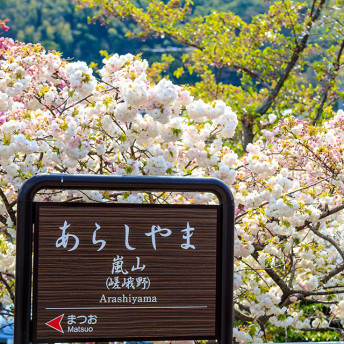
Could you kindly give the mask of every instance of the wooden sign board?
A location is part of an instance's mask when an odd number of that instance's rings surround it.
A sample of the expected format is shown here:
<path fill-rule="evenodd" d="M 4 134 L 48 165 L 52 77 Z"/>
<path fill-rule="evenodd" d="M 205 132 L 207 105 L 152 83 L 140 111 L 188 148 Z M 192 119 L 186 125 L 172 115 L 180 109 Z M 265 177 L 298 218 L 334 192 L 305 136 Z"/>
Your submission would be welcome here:
<path fill-rule="evenodd" d="M 66 203 L 35 203 L 34 251 L 33 324 L 32 340 L 37 343 L 48 342 L 127 340 L 190 339 L 214 339 L 219 337 L 219 323 L 221 280 L 221 249 L 220 206 L 171 205 L 76 204 Z"/>

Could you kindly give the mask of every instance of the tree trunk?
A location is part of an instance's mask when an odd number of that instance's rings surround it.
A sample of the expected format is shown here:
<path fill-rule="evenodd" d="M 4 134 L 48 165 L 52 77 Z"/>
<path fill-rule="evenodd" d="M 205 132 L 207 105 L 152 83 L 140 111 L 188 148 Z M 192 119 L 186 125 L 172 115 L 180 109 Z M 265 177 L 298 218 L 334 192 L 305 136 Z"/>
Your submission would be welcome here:
<path fill-rule="evenodd" d="M 253 142 L 254 135 L 253 134 L 253 122 L 250 117 L 249 115 L 245 115 L 241 122 L 242 122 L 243 130 L 243 150 L 246 154 L 247 150 L 246 149 L 248 144 Z"/>

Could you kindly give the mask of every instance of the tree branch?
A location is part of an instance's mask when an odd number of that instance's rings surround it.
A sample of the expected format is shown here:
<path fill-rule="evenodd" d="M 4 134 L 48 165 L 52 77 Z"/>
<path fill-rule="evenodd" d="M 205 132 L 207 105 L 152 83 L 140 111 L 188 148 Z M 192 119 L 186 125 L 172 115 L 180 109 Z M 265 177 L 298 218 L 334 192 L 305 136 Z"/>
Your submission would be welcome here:
<path fill-rule="evenodd" d="M 260 279 L 269 287 L 269 285 L 262 276 L 261 276 L 257 270 L 252 267 L 247 263 L 243 260 L 241 259 L 240 261 L 245 264 L 245 265 L 249 267 L 249 269 L 250 269 L 257 274 Z"/>
<path fill-rule="evenodd" d="M 13 224 L 16 224 L 16 217 L 15 212 L 8 201 L 6 196 L 2 189 L 0 187 L 0 197 L 2 200 L 9 215 Z"/>
<path fill-rule="evenodd" d="M 296 269 L 296 261 L 294 261 L 292 267 L 292 269 L 288 284 L 288 287 L 291 288 L 292 288 L 292 283 L 295 275 Z"/>
<path fill-rule="evenodd" d="M 234 308 L 234 313 L 235 317 L 236 317 L 241 320 L 245 322 L 250 322 L 250 323 L 254 321 L 254 318 L 247 315 Z"/>
<path fill-rule="evenodd" d="M 232 65 L 233 68 L 244 72 L 251 76 L 251 77 L 259 83 L 264 87 L 271 91 L 271 87 L 259 74 L 252 71 L 245 67 L 238 65 Z"/>
<path fill-rule="evenodd" d="M 295 25 L 291 17 L 287 6 L 284 0 L 282 0 L 283 4 L 285 8 L 289 19 L 291 24 L 294 37 L 295 43 L 296 44 L 298 44 L 297 37 L 295 29 Z"/>
<path fill-rule="evenodd" d="M 324 212 L 320 215 L 319 220 L 323 219 L 336 213 L 344 209 L 344 204 L 339 206 L 338 206 L 326 212 Z M 305 228 L 310 226 L 311 224 L 311 222 L 310 221 L 306 221 L 304 225 L 299 226 L 295 228 L 298 232 L 299 231 Z"/>
<path fill-rule="evenodd" d="M 341 294 L 343 294 L 344 293 L 344 289 L 342 290 L 336 290 L 328 291 L 316 292 L 301 290 L 293 290 L 293 294 L 299 294 L 309 296 L 318 295 L 316 296 L 324 295 Z"/>
<path fill-rule="evenodd" d="M 14 293 L 12 289 L 5 278 L 3 277 L 3 273 L 0 272 L 0 279 L 1 281 L 5 286 L 11 298 L 12 302 L 14 302 Z"/>
<path fill-rule="evenodd" d="M 276 272 L 273 268 L 269 267 L 265 267 L 264 269 L 265 271 L 274 282 L 279 286 L 283 293 L 282 301 L 281 302 L 283 303 L 285 298 L 287 298 L 293 293 L 292 291 L 279 275 Z M 252 254 L 253 257 L 259 264 L 258 259 L 258 250 L 255 250 Z"/>
<path fill-rule="evenodd" d="M 326 283 L 333 277 L 339 273 L 343 271 L 344 271 L 344 262 L 334 269 L 328 274 L 321 279 L 320 282 L 325 284 Z"/>
<path fill-rule="evenodd" d="M 4 216 L 0 214 L 0 222 L 4 224 L 5 225 L 7 225 L 7 220 Z"/>
<path fill-rule="evenodd" d="M 309 227 L 312 232 L 317 236 L 332 244 L 336 249 L 338 253 L 339 253 L 343 260 L 344 262 L 344 253 L 339 246 L 333 239 L 328 236 L 324 234 L 319 231 L 320 225 L 320 223 L 317 223 L 317 225 L 315 227 L 311 225 Z"/>
<path fill-rule="evenodd" d="M 315 303 L 326 304 L 330 305 L 332 304 L 336 304 L 339 302 L 337 301 L 329 301 L 317 300 L 309 298 L 303 297 L 305 296 L 300 295 L 299 298 L 300 299 L 303 301 L 309 302 L 311 303 Z"/>
<path fill-rule="evenodd" d="M 322 98 L 319 106 L 317 110 L 315 118 L 313 120 L 313 125 L 320 119 L 326 100 L 327 100 L 330 89 L 331 89 L 330 84 L 335 78 L 335 75 L 338 71 L 340 67 L 340 63 L 341 55 L 343 54 L 344 46 L 344 40 L 343 40 L 339 49 L 336 60 L 334 64 L 334 68 L 330 70 L 330 75 L 328 83 L 326 86 L 325 91 L 322 96 Z"/>
<path fill-rule="evenodd" d="M 335 241 L 335 240 L 319 231 L 320 226 L 319 222 L 315 227 L 309 224 L 309 229 L 317 236 L 328 242 L 334 246 L 339 254 L 342 258 L 344 262 L 344 260 L 344 252 Z M 344 263 L 343 261 L 343 263 L 334 269 L 328 274 L 323 277 L 320 281 L 320 282 L 325 284 L 326 283 L 333 277 L 344 270 Z M 343 204 L 342 206 L 338 206 L 342 208 L 343 208 Z M 325 217 L 324 215 L 322 218 Z M 327 212 L 328 213 L 332 211 Z"/>
<path fill-rule="evenodd" d="M 266 100 L 256 111 L 256 113 L 262 115 L 266 113 L 272 105 L 272 104 L 278 95 L 285 82 L 299 59 L 301 53 L 305 50 L 309 36 L 309 32 L 312 26 L 315 21 L 319 16 L 325 3 L 325 0 L 321 0 L 319 6 L 314 13 L 310 18 L 310 22 L 306 26 L 306 33 L 301 40 L 299 44 L 297 44 L 295 48 L 292 56 L 286 68 L 278 80 L 276 85 Z"/>
<path fill-rule="evenodd" d="M 250 312 L 250 307 L 242 304 L 239 302 L 235 301 L 234 303 L 238 305 L 239 307 L 240 308 L 245 311 Z"/>

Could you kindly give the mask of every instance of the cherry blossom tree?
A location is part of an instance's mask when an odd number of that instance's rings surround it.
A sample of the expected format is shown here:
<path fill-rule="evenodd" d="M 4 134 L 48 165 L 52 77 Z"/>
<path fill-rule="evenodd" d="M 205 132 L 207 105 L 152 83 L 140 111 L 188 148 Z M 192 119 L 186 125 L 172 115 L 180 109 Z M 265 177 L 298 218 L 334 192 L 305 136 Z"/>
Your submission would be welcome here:
<path fill-rule="evenodd" d="M 1 37 L 0 42 L 0 180 L 1 276 L 2 288 L 1 301 L 4 305 L 13 303 L 16 211 L 17 192 L 25 180 L 40 173 L 80 173 L 130 175 L 181 175 L 190 176 L 223 174 L 228 171 L 225 177 L 229 183 L 233 182 L 236 173 L 228 166 L 218 167 L 220 160 L 219 152 L 227 139 L 233 136 L 237 123 L 236 114 L 221 101 L 206 102 L 193 100 L 188 91 L 163 78 L 158 84 L 151 84 L 146 78 L 147 62 L 129 54 L 122 56 L 115 54 L 104 60 L 104 67 L 99 71 L 101 78 L 97 79 L 85 62 L 68 62 L 55 52 L 46 52 L 40 44 L 25 44 Z M 136 193 L 86 192 L 47 192 L 39 195 L 37 199 L 59 201 L 158 202 L 166 202 L 167 196 L 161 195 Z"/>
<path fill-rule="evenodd" d="M 92 19 L 111 26 L 111 19 L 128 20 L 136 24 L 127 36 L 131 38 L 136 37 L 143 40 L 153 37 L 167 38 L 188 48 L 182 57 L 183 65 L 173 73 L 177 77 L 190 74 L 198 75 L 200 80 L 190 87 L 192 94 L 200 97 L 204 100 L 218 98 L 228 103 L 238 115 L 239 125 L 237 131 L 237 150 L 241 148 L 245 151 L 248 144 L 258 139 L 262 131 L 269 124 L 271 116 L 279 118 L 291 108 L 300 116 L 310 119 L 315 124 L 329 117 L 338 100 L 343 98 L 341 70 L 343 66 L 344 38 L 343 0 L 321 0 L 299 1 L 294 0 L 266 1 L 267 9 L 265 13 L 254 15 L 248 23 L 230 11 L 220 12 L 215 3 L 211 3 L 211 13 L 197 16 L 193 0 L 171 0 L 167 1 L 153 0 L 146 1 L 120 0 L 74 0 L 80 8 L 92 8 L 97 12 Z M 165 58 L 162 65 L 167 65 L 172 61 Z"/>
<path fill-rule="evenodd" d="M 333 331 L 343 338 L 344 306 L 343 296 L 344 246 L 343 216 L 344 176 L 343 155 L 344 145 L 344 114 L 341 110 L 321 127 L 314 127 L 307 122 L 287 116 L 260 140 L 247 146 L 247 154 L 239 158 L 232 148 L 232 140 L 238 121 L 235 113 L 223 101 L 215 100 L 208 103 L 193 98 L 187 90 L 165 79 L 153 83 L 147 79 L 147 62 L 129 54 L 122 56 L 115 54 L 106 58 L 97 78 L 85 63 L 66 61 L 56 51 L 46 52 L 40 44 L 25 44 L 6 38 L 0 38 L 0 246 L 0 274 L 2 314 L 13 314 L 14 289 L 16 206 L 18 190 L 28 178 L 41 173 L 85 173 L 89 174 L 199 176 L 220 178 L 232 188 L 236 203 L 235 248 L 235 312 L 236 320 L 235 337 L 237 342 L 244 343 L 274 340 L 275 330 L 309 331 L 313 333 Z M 192 203 L 208 204 L 217 202 L 213 195 L 198 193 L 179 194 L 126 192 L 70 191 L 46 190 L 37 196 L 36 201 L 83 202 Z M 304 304 L 318 305 L 317 312 L 309 314 L 305 311 Z"/>

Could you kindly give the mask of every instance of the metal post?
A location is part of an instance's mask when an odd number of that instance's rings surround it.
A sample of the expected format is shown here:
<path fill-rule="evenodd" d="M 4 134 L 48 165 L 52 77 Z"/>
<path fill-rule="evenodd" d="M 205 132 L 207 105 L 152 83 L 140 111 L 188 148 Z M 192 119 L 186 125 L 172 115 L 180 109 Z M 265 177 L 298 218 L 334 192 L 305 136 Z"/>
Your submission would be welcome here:
<path fill-rule="evenodd" d="M 33 216 L 32 201 L 27 201 L 22 199 L 18 195 L 17 222 L 16 258 L 16 271 L 15 294 L 15 318 L 14 323 L 15 327 L 14 334 L 14 343 L 29 343 L 30 333 L 31 294 L 31 282 L 32 260 L 32 234 Z"/>

